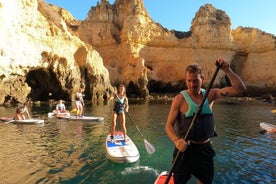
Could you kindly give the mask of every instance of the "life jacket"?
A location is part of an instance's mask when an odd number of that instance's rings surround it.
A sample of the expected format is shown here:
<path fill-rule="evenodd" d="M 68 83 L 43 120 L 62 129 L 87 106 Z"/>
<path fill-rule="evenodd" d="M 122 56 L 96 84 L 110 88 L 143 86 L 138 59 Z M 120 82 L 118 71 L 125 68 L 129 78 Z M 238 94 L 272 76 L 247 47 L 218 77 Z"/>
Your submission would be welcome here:
<path fill-rule="evenodd" d="M 215 129 L 215 123 L 213 113 L 209 103 L 209 101 L 207 97 L 203 105 L 200 113 L 194 123 L 187 137 L 187 140 L 202 141 L 204 141 L 209 138 L 212 137 L 216 136 Z M 186 90 L 184 90 L 180 92 L 182 94 L 186 101 L 188 105 L 188 110 L 183 114 L 179 113 L 177 117 L 177 120 L 174 128 L 176 132 L 179 137 L 183 137 L 185 136 L 190 125 L 192 121 L 193 117 L 197 110 L 199 106 L 199 105 L 194 102 Z M 205 95 L 206 91 L 207 90 L 201 89 L 202 96 L 203 95 Z"/>
<path fill-rule="evenodd" d="M 125 98 L 123 98 L 121 99 L 116 93 L 116 99 L 115 99 L 113 111 L 118 112 L 122 112 L 124 110 L 125 106 Z"/>

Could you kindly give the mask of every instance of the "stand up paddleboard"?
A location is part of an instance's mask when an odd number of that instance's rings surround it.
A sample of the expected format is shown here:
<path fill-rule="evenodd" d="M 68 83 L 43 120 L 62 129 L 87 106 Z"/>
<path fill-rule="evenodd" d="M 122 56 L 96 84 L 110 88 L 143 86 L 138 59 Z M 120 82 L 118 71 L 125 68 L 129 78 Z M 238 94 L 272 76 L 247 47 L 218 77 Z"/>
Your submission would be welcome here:
<path fill-rule="evenodd" d="M 114 136 L 113 142 L 111 142 L 110 134 L 106 137 L 106 141 L 105 144 L 107 157 L 112 161 L 118 163 L 131 163 L 135 162 L 139 159 L 140 155 L 138 150 L 136 146 L 132 140 L 127 136 L 127 144 L 124 140 L 123 132 L 119 132 L 116 132 Z"/>
<path fill-rule="evenodd" d="M 6 117 L 1 117 L 1 121 L 4 121 L 6 125 L 7 124 L 9 123 L 20 124 L 44 124 L 44 120 L 42 119 L 28 119 L 20 120 L 16 120 L 12 117 L 8 117 L 4 118 Z"/>
<path fill-rule="evenodd" d="M 272 129 L 276 128 L 276 126 L 272 124 L 264 122 L 261 122 L 260 125 L 261 128 L 267 131 L 271 131 Z"/>
<path fill-rule="evenodd" d="M 167 178 L 168 174 L 168 172 L 166 171 L 162 171 L 164 172 L 161 172 L 156 180 L 155 180 L 154 184 L 164 184 Z M 169 181 L 168 184 L 174 184 L 173 177 L 174 176 L 171 176 Z"/>
<path fill-rule="evenodd" d="M 42 119 L 26 119 L 22 120 L 13 120 L 8 123 L 21 124 L 44 124 L 44 120 Z"/>
<path fill-rule="evenodd" d="M 104 119 L 104 117 L 87 116 L 71 116 L 73 115 L 69 116 L 60 117 L 58 118 L 64 119 L 78 121 L 89 121 L 98 122 L 102 122 Z"/>

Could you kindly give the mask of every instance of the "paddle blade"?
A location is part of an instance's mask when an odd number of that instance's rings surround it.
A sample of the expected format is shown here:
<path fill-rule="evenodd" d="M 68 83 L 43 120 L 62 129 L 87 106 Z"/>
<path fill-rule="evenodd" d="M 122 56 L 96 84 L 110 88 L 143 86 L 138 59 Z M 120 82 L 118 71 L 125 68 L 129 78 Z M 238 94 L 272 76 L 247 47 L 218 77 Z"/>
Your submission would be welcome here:
<path fill-rule="evenodd" d="M 145 138 L 144 140 L 145 146 L 148 153 L 148 154 L 152 154 L 156 151 L 155 150 L 154 146 L 149 143 Z"/>

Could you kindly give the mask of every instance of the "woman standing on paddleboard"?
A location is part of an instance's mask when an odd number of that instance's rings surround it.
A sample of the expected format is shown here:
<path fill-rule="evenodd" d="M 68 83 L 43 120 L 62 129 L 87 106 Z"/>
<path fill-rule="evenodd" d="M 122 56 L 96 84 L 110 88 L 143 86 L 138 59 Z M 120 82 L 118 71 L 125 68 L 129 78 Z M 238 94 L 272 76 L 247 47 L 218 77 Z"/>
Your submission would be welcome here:
<path fill-rule="evenodd" d="M 129 105 L 128 104 L 128 99 L 126 95 L 126 89 L 124 84 L 120 84 L 118 89 L 118 93 L 115 92 L 117 92 L 116 88 L 115 90 L 109 98 L 108 101 L 112 99 L 115 99 L 114 104 L 114 106 L 111 117 L 111 141 L 114 141 L 114 137 L 116 125 L 116 120 L 118 116 L 120 123 L 124 135 L 124 139 L 126 142 L 126 134 L 127 132 L 125 124 L 125 115 L 124 111 L 128 112 Z"/>
<path fill-rule="evenodd" d="M 84 102 L 83 97 L 84 95 L 82 94 L 84 90 L 85 89 L 81 88 L 79 93 L 78 91 L 75 95 L 75 104 L 77 111 L 77 116 L 81 117 L 82 115 L 83 117 L 83 107 L 85 103 Z"/>

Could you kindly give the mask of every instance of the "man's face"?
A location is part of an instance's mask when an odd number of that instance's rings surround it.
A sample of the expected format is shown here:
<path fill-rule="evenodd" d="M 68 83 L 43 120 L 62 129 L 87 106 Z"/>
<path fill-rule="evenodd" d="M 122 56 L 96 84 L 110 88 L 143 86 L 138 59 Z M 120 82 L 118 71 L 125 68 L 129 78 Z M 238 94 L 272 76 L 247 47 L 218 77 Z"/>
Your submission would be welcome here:
<path fill-rule="evenodd" d="M 185 81 L 188 88 L 188 91 L 193 94 L 196 95 L 200 93 L 201 85 L 202 87 L 203 77 L 197 72 L 193 73 L 186 73 Z"/>

